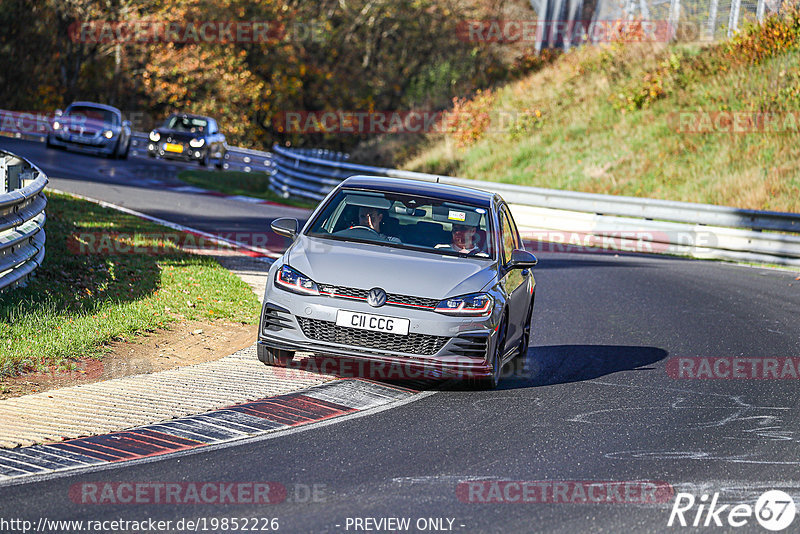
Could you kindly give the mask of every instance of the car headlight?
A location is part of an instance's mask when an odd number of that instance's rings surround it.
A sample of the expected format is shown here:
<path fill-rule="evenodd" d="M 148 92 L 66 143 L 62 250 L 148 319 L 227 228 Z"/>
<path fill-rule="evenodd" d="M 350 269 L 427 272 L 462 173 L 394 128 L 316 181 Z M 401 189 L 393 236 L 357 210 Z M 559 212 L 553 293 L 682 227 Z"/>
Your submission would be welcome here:
<path fill-rule="evenodd" d="M 203 146 L 206 140 L 202 139 L 191 139 L 189 142 L 190 146 L 194 148 L 199 148 Z"/>
<path fill-rule="evenodd" d="M 53 128 L 54 130 L 58 130 L 62 127 L 61 126 L 60 122 L 56 121 L 54 121 L 53 124 Z"/>
<path fill-rule="evenodd" d="M 106 130 L 103 134 L 104 137 L 108 139 L 110 139 L 112 138 L 114 134 L 112 130 Z"/>
<path fill-rule="evenodd" d="M 154 142 L 158 142 L 159 141 L 161 136 L 160 135 L 159 133 L 155 131 L 151 131 L 149 135 L 149 139 Z"/>
<path fill-rule="evenodd" d="M 436 305 L 435 311 L 440 313 L 452 315 L 479 316 L 488 316 L 492 311 L 494 300 L 491 295 L 484 293 L 477 293 L 443 300 Z"/>
<path fill-rule="evenodd" d="M 277 270 L 275 281 L 276 285 L 281 288 L 292 292 L 309 295 L 319 295 L 319 291 L 315 282 L 287 265 L 284 265 Z"/>

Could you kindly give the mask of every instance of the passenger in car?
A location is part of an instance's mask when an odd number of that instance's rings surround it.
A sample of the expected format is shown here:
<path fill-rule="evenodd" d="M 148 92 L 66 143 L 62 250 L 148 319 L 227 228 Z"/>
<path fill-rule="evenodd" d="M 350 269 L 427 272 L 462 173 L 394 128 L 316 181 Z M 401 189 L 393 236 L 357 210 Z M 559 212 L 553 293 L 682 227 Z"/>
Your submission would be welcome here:
<path fill-rule="evenodd" d="M 477 228 L 469 225 L 453 224 L 451 234 L 451 243 L 438 245 L 435 247 L 438 249 L 452 250 L 461 253 L 467 254 L 480 252 L 482 244 L 478 241 Z"/>

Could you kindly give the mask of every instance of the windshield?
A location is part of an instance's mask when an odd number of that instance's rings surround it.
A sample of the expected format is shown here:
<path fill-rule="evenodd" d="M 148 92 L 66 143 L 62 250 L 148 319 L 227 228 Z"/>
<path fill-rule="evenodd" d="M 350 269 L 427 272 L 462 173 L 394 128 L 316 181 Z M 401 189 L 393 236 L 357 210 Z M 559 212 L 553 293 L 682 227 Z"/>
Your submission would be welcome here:
<path fill-rule="evenodd" d="M 179 131 L 194 133 L 201 133 L 205 131 L 208 123 L 205 119 L 195 117 L 179 116 L 174 116 L 167 119 L 166 126 L 169 129 Z"/>
<path fill-rule="evenodd" d="M 99 108 L 87 106 L 72 106 L 64 114 L 72 118 L 80 117 L 86 119 L 94 121 L 100 121 L 109 124 L 117 124 L 117 115 L 111 111 Z"/>
<path fill-rule="evenodd" d="M 373 192 L 343 189 L 336 194 L 312 222 L 306 235 L 317 237 L 372 243 L 400 248 L 404 248 L 444 255 L 494 258 L 488 212 L 485 208 L 433 198 L 392 193 Z"/>

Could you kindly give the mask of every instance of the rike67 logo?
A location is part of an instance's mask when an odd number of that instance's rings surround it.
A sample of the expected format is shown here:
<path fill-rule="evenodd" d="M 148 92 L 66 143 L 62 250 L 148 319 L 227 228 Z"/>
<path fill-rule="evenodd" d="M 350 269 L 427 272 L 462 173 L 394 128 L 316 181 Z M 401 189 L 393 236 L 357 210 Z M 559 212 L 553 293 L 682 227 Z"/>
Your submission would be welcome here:
<path fill-rule="evenodd" d="M 715 493 L 709 501 L 709 495 L 704 494 L 698 499 L 691 493 L 677 493 L 670 515 L 667 526 L 720 527 L 726 524 L 732 527 L 740 527 L 750 524 L 753 518 L 764 528 L 771 531 L 780 531 L 785 529 L 793 523 L 796 513 L 796 506 L 791 496 L 781 490 L 770 490 L 762 494 L 757 500 L 754 506 L 747 504 L 718 504 L 719 493 Z"/>

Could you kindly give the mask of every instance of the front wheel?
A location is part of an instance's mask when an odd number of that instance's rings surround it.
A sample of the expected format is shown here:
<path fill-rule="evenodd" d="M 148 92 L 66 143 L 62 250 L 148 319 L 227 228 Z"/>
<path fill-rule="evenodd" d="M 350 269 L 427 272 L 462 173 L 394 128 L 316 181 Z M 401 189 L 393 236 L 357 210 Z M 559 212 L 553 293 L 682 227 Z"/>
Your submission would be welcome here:
<path fill-rule="evenodd" d="M 497 337 L 491 361 L 492 367 L 492 373 L 490 377 L 482 378 L 477 381 L 476 385 L 478 389 L 487 390 L 493 390 L 499 385 L 502 367 L 502 361 L 505 350 L 507 325 L 507 320 L 504 316 L 497 333 Z"/>
<path fill-rule="evenodd" d="M 527 354 L 530 342 L 531 328 L 532 315 L 534 307 L 535 295 L 535 291 L 531 296 L 531 300 L 528 311 L 526 315 L 526 322 L 524 327 L 522 336 L 516 357 L 524 359 Z"/>
<path fill-rule="evenodd" d="M 257 354 L 260 361 L 266 365 L 278 367 L 287 367 L 292 361 L 294 356 L 294 352 L 280 349 L 271 349 L 264 347 L 258 347 Z"/>
<path fill-rule="evenodd" d="M 128 159 L 130 148 L 130 140 L 129 140 L 123 153 L 120 154 L 119 158 L 124 160 Z"/>

